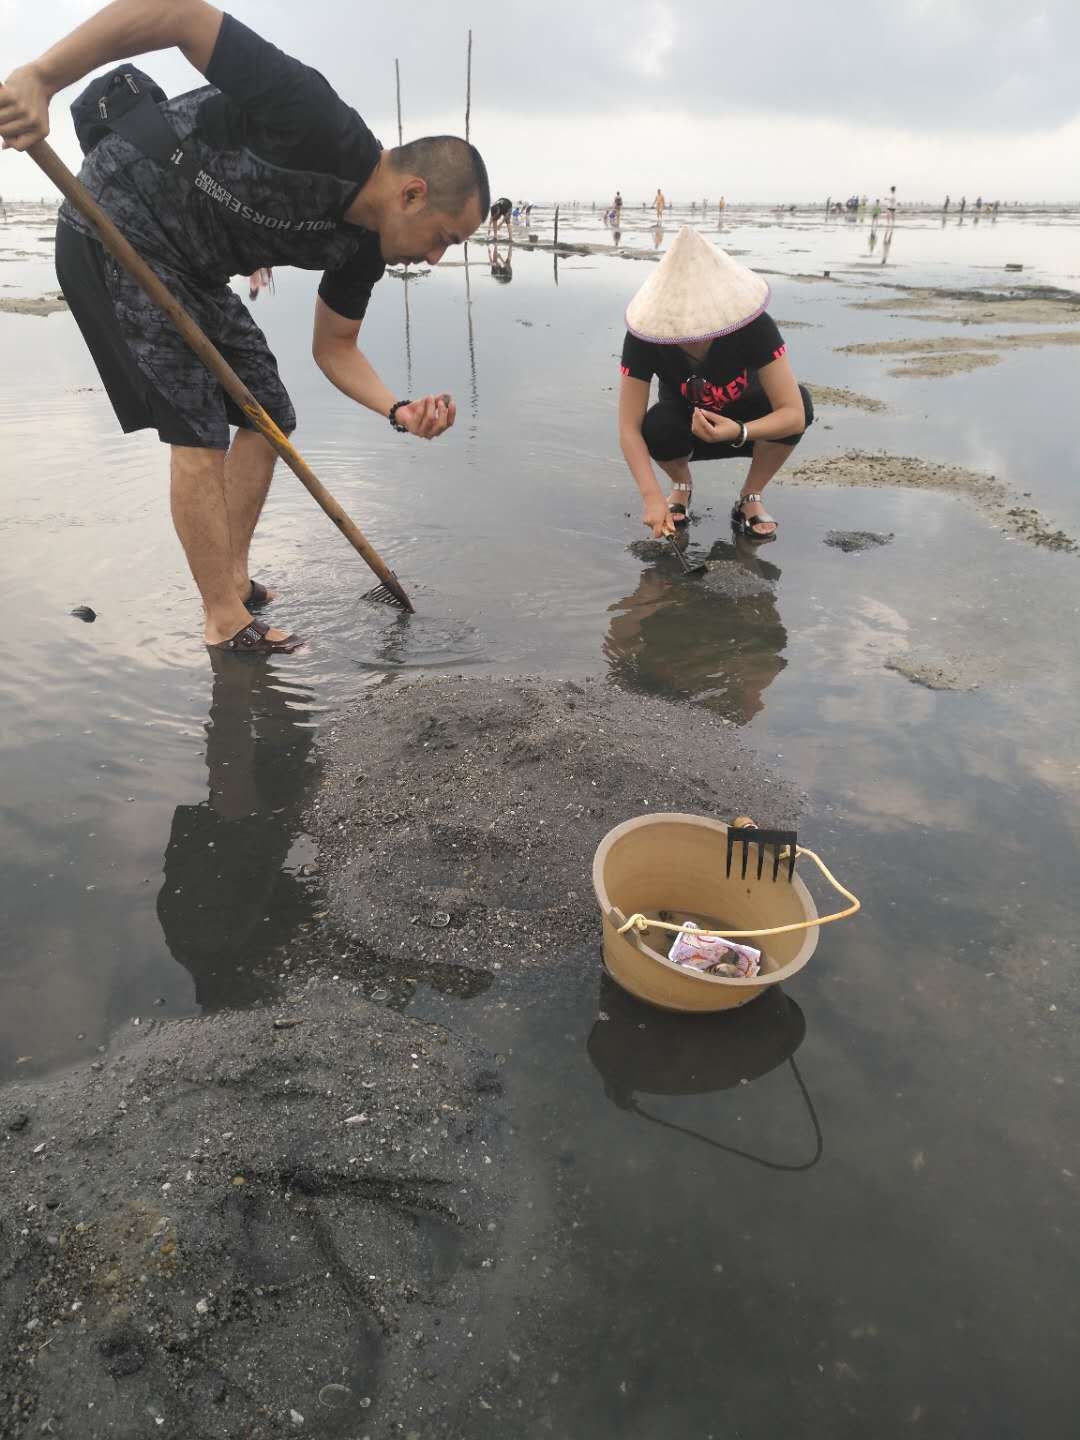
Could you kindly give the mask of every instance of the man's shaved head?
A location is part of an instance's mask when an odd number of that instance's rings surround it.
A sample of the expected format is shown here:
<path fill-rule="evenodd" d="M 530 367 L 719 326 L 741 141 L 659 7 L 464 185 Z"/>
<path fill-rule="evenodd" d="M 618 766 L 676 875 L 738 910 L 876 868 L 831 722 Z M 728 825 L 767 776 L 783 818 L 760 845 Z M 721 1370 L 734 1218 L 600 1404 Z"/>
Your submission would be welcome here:
<path fill-rule="evenodd" d="M 459 214 L 473 196 L 477 197 L 481 214 L 486 215 L 490 205 L 490 189 L 486 166 L 477 148 L 458 137 L 445 135 L 421 138 L 386 152 L 386 159 L 397 173 L 417 175 L 426 182 L 429 202 L 434 208 L 448 214 Z"/>

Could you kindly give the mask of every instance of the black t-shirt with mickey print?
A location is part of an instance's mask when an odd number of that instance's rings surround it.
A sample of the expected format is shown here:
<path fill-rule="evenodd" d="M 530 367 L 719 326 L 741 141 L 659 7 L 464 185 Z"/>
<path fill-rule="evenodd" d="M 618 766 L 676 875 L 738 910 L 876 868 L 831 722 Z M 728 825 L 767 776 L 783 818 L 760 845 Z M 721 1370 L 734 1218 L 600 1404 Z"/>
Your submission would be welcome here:
<path fill-rule="evenodd" d="M 786 354 L 787 347 L 776 324 L 767 313 L 762 313 L 749 324 L 729 335 L 715 339 L 704 358 L 697 361 L 678 345 L 663 345 L 645 341 L 627 332 L 623 347 L 620 367 L 622 375 L 649 383 L 657 375 L 661 402 L 691 405 L 686 384 L 694 377 L 700 377 L 699 396 L 692 403 L 713 413 L 721 413 L 750 390 L 760 385 L 757 372 Z"/>

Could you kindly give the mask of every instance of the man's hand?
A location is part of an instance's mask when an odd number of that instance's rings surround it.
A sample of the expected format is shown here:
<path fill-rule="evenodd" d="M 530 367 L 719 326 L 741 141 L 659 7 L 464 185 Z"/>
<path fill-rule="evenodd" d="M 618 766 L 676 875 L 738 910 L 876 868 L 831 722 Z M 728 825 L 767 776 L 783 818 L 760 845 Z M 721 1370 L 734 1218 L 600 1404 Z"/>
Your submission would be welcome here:
<path fill-rule="evenodd" d="M 741 426 L 733 420 L 720 415 L 715 415 L 695 407 L 692 419 L 692 433 L 699 439 L 707 443 L 715 443 L 732 442 L 738 439 L 741 433 Z"/>
<path fill-rule="evenodd" d="M 667 501 L 661 496 L 657 496 L 644 502 L 642 518 L 642 523 L 651 528 L 653 538 L 660 539 L 669 534 L 674 534 L 676 530 L 673 518 L 670 514 Z"/>
<path fill-rule="evenodd" d="M 31 65 L 16 69 L 0 87 L 0 138 L 3 147 L 23 151 L 49 134 L 48 112 L 51 92 L 35 66 Z"/>
<path fill-rule="evenodd" d="M 454 424 L 456 417 L 456 405 L 451 396 L 444 394 L 424 397 L 399 408 L 396 413 L 396 420 L 413 435 L 430 440 L 443 433 Z"/>

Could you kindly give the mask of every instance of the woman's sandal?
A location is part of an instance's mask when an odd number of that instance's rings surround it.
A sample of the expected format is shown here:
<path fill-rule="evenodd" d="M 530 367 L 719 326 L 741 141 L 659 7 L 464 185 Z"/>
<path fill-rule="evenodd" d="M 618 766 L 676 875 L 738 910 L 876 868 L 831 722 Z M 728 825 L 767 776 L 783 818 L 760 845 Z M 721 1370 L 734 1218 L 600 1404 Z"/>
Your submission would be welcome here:
<path fill-rule="evenodd" d="M 230 639 L 224 642 L 208 645 L 208 649 L 216 651 L 259 655 L 282 654 L 291 654 L 304 643 L 304 638 L 293 633 L 281 640 L 275 641 L 268 639 L 269 625 L 261 621 L 253 620 Z"/>
<path fill-rule="evenodd" d="M 752 493 L 739 497 L 731 512 L 731 526 L 736 533 L 760 542 L 770 541 L 776 538 L 778 522 L 766 512 L 753 516 L 746 516 L 743 511 L 743 507 L 746 503 L 761 502 L 762 498 L 760 494 Z M 770 531 L 764 531 L 757 527 L 771 523 L 775 528 Z"/>
<path fill-rule="evenodd" d="M 246 610 L 253 611 L 260 609 L 269 603 L 270 595 L 267 588 L 255 580 L 251 580 L 249 594 L 244 602 Z"/>
<path fill-rule="evenodd" d="M 689 514 L 689 504 L 692 493 L 692 487 L 673 485 L 673 492 L 681 493 L 686 495 L 686 503 L 678 502 L 670 503 L 668 507 L 669 512 L 674 518 L 673 522 L 677 530 L 684 530 L 690 525 Z"/>

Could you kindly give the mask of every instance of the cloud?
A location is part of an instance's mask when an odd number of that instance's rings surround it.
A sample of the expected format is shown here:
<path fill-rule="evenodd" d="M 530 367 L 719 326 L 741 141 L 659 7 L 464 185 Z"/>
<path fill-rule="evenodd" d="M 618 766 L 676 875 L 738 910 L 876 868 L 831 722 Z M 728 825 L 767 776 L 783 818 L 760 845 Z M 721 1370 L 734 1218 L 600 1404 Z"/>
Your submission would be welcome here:
<path fill-rule="evenodd" d="M 466 29 L 473 28 L 473 128 L 511 189 L 545 197 L 599 198 L 614 187 L 651 194 L 660 180 L 668 192 L 798 200 L 837 189 L 878 190 L 895 179 L 903 194 L 931 196 L 947 187 L 1034 198 L 1053 197 L 1076 187 L 1073 144 L 1080 113 L 1074 58 L 1080 51 L 1080 5 L 1074 0 L 1046 0 L 1024 10 L 1012 0 L 824 0 L 771 0 L 770 7 L 677 5 L 671 0 L 624 0 L 617 6 L 550 0 L 544 4 L 474 0 L 463 10 L 423 0 L 406 11 L 386 0 L 343 6 L 339 0 L 228 0 L 233 14 L 321 70 L 387 142 L 394 139 L 394 58 L 400 59 L 406 138 L 443 126 L 460 133 L 464 119 Z M 97 7 L 93 0 L 30 6 L 0 0 L 0 54 L 12 65 L 35 55 Z M 145 58 L 144 65 L 173 94 L 200 81 L 176 52 Z M 0 190 L 18 191 L 20 164 L 0 156 Z M 63 115 L 70 93 L 54 106 L 57 138 L 73 159 Z"/>
<path fill-rule="evenodd" d="M 466 28 L 474 31 L 474 91 L 478 105 L 513 105 L 521 114 L 602 113 L 612 107 L 657 110 L 678 102 L 706 124 L 717 109 L 766 115 L 797 115 L 925 133 L 982 129 L 999 134 L 1054 128 L 1080 114 L 1074 63 L 1080 48 L 1080 7 L 1075 0 L 1043 0 L 1025 8 L 1006 0 L 774 0 L 765 12 L 759 5 L 676 5 L 666 0 L 621 0 L 617 6 L 569 0 L 472 1 L 467 8 L 422 0 L 405 11 L 389 0 L 344 6 L 340 0 L 229 0 L 238 17 L 320 68 L 363 110 L 377 108 L 393 86 L 393 58 L 399 57 L 407 109 L 445 109 L 464 93 Z M 96 7 L 92 0 L 28 7 L 0 0 L 0 54 L 27 59 Z"/>
<path fill-rule="evenodd" d="M 646 33 L 632 43 L 629 52 L 630 64 L 647 78 L 662 78 L 668 71 L 668 59 L 675 47 L 676 26 L 672 8 L 663 4 L 656 4 L 653 8 L 652 22 Z"/>

